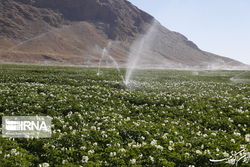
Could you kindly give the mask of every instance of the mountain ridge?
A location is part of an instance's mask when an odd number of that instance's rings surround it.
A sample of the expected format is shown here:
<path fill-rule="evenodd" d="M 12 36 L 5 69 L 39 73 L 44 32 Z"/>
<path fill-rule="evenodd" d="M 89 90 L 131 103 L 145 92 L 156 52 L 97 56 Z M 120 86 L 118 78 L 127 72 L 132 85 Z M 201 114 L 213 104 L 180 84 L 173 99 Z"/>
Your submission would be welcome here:
<path fill-rule="evenodd" d="M 128 56 L 131 49 L 131 45 L 141 34 L 146 34 L 154 18 L 150 15 L 136 7 L 126 0 L 1 0 L 0 13 L 0 62 L 5 63 L 21 63 L 42 64 L 46 63 L 53 64 L 86 65 L 97 65 L 101 55 L 102 50 L 111 40 L 113 44 L 110 50 L 110 55 L 116 59 L 121 64 L 125 65 Z M 178 32 L 171 31 L 164 27 L 158 22 L 155 27 L 154 46 L 147 54 L 149 61 L 155 60 L 152 66 L 157 65 L 169 67 L 189 67 L 234 66 L 244 66 L 242 63 L 228 58 L 202 51 L 197 45 Z M 160 63 L 167 62 L 164 64 Z"/>

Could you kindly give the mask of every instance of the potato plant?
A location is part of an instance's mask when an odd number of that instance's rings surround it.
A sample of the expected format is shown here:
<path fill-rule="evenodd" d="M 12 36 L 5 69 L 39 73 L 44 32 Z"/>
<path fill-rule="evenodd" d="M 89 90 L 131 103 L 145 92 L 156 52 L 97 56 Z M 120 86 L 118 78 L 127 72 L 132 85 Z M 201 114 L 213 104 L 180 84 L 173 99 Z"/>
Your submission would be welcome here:
<path fill-rule="evenodd" d="M 102 75 L 96 76 L 97 68 L 36 66 L 0 65 L 0 116 L 31 116 L 36 115 L 53 117 L 52 137 L 47 139 L 28 139 L 0 138 L 0 167 L 14 166 L 39 166 L 44 167 L 51 166 L 56 167 L 63 166 L 76 167 L 85 166 L 89 167 L 100 166 L 137 166 L 194 167 L 207 166 L 224 167 L 236 166 L 250 167 L 250 86 L 248 82 L 236 83 L 229 79 L 240 74 L 244 71 L 188 71 L 166 70 L 138 70 L 128 86 L 122 82 L 120 75 L 124 75 L 125 69 L 121 70 L 121 74 L 113 69 L 102 69 Z M 231 156 L 241 151 L 236 159 Z M 250 73 L 245 71 L 243 76 L 249 77 Z M 214 162 L 210 160 L 219 160 L 224 158 L 225 161 Z M 235 163 L 242 157 L 241 161 Z"/>

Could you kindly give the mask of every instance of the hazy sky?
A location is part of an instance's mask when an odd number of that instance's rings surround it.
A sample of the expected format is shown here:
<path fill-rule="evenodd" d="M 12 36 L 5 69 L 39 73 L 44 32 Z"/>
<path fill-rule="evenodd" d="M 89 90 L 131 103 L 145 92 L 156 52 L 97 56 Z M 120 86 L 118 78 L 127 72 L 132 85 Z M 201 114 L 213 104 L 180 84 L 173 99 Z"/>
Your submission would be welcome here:
<path fill-rule="evenodd" d="M 250 64 L 250 0 L 128 0 L 141 9 L 151 14 L 166 27 L 171 30 L 179 32 L 186 36 L 203 50 L 208 51 L 223 56 L 229 57 L 240 61 L 247 64 Z"/>

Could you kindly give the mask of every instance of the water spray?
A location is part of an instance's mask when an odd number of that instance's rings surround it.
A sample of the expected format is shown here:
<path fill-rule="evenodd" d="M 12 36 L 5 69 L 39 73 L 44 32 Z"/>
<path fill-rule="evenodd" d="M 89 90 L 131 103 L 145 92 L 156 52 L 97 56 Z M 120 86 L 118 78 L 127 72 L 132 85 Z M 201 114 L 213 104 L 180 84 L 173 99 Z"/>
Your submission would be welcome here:
<path fill-rule="evenodd" d="M 112 42 L 109 42 L 107 46 L 108 47 L 103 48 L 101 57 L 99 61 L 98 66 L 97 76 L 100 76 L 101 74 L 101 70 L 100 72 L 102 62 L 104 58 L 107 58 L 112 61 L 113 64 L 120 75 L 123 82 L 124 83 L 125 83 L 125 79 L 124 78 L 121 74 L 121 72 L 120 67 L 115 59 L 110 55 L 108 51 L 110 48 L 112 44 Z"/>
<path fill-rule="evenodd" d="M 154 44 L 149 41 L 151 40 L 155 37 L 154 34 L 156 27 L 156 26 L 158 23 L 154 20 L 151 26 L 148 30 L 146 34 L 138 40 L 137 40 L 132 44 L 128 58 L 126 75 L 125 78 L 125 85 L 128 86 L 135 70 L 137 68 L 139 60 L 140 60 L 142 55 L 145 50 L 145 49 L 149 49 L 150 46 Z"/>

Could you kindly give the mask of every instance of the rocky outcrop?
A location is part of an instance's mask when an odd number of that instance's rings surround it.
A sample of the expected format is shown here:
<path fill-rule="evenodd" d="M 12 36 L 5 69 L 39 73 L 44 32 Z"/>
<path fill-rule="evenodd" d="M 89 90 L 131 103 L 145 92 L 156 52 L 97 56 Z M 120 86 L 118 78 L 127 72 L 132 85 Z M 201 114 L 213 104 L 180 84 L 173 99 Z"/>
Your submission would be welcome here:
<path fill-rule="evenodd" d="M 33 3 L 34 6 L 41 8 L 48 8 L 53 10 L 62 13 L 64 18 L 71 21 L 87 21 L 95 23 L 101 22 L 105 31 L 108 35 L 109 38 L 119 40 L 124 40 L 128 37 L 132 36 L 133 37 L 139 32 L 141 32 L 143 28 L 145 23 L 149 23 L 152 21 L 153 17 L 146 13 L 140 10 L 134 6 L 129 2 L 125 0 L 38 0 Z"/>
<path fill-rule="evenodd" d="M 37 8 L 30 5 L 23 4 L 23 3 L 12 0 L 1 0 L 0 3 L 0 36 L 13 39 L 27 39 L 31 38 L 36 35 L 44 32 L 51 26 L 57 27 L 61 25 L 63 20 L 59 13 L 56 12 L 51 10 L 52 9 Z"/>

